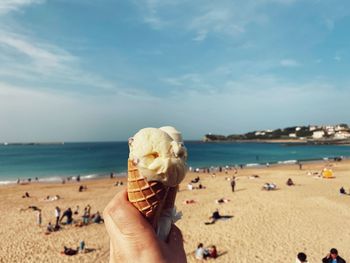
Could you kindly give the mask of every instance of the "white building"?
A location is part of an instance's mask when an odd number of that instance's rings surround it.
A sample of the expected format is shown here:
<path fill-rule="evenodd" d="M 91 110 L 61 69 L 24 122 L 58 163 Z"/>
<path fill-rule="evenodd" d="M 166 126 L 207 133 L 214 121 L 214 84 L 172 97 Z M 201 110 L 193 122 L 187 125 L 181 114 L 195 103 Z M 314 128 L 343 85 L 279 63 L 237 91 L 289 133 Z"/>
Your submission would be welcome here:
<path fill-rule="evenodd" d="M 346 139 L 350 138 L 350 133 L 346 131 L 340 131 L 336 133 L 335 132 L 334 138 L 339 139 Z"/>
<path fill-rule="evenodd" d="M 257 131 L 256 133 L 255 131 L 255 136 L 264 135 L 265 135 L 265 132 L 261 131 Z"/>
<path fill-rule="evenodd" d="M 320 139 L 324 137 L 325 133 L 323 130 L 319 130 L 321 131 L 314 131 L 312 136 L 314 140 L 315 139 Z"/>
<path fill-rule="evenodd" d="M 342 131 L 346 130 L 346 128 L 339 125 L 338 125 L 335 127 L 335 131 Z"/>
<path fill-rule="evenodd" d="M 296 133 L 290 133 L 289 136 L 291 138 L 296 138 L 297 137 Z"/>
<path fill-rule="evenodd" d="M 309 126 L 309 131 L 313 131 L 316 130 L 317 127 L 315 126 Z"/>
<path fill-rule="evenodd" d="M 296 130 L 297 131 L 301 130 L 301 127 L 296 127 L 295 131 Z"/>

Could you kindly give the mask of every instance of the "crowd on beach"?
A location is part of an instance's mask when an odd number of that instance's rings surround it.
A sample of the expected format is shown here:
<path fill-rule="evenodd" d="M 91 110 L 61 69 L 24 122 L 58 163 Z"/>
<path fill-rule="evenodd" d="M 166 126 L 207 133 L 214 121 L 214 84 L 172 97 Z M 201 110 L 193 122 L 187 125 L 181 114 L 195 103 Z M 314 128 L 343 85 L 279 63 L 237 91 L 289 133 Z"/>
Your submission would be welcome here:
<path fill-rule="evenodd" d="M 202 173 L 211 174 L 211 176 L 215 178 L 217 172 L 221 173 L 223 172 L 227 175 L 233 173 L 231 177 L 226 176 L 225 180 L 229 181 L 232 193 L 234 192 L 237 184 L 237 180 L 236 176 L 238 172 L 237 166 L 226 166 L 224 167 L 198 168 L 190 168 L 191 171 L 197 173 Z M 203 243 L 199 243 L 197 247 L 194 251 L 194 258 L 200 261 L 211 259 L 215 259 L 220 256 L 215 245 L 211 245 L 207 247 L 204 247 Z M 328 254 L 322 259 L 322 263 L 347 263 L 338 253 L 336 248 L 332 248 Z M 221 215 L 218 209 L 216 209 L 209 218 L 211 220 L 205 223 L 205 225 L 215 224 L 216 221 L 224 219 L 225 220 L 234 217 L 230 215 Z M 189 190 L 205 189 L 206 187 L 202 185 L 199 175 L 197 176 L 188 183 L 187 188 Z M 271 191 L 279 189 L 275 183 L 271 182 L 267 182 L 262 185 L 262 190 Z M 303 252 L 299 252 L 296 257 L 296 263 L 308 263 L 307 255 Z M 222 204 L 230 202 L 230 199 L 226 198 L 220 198 L 215 200 L 216 204 Z M 327 166 L 320 172 L 316 172 L 318 176 L 322 176 L 324 172 L 330 171 L 332 174 L 330 178 L 334 178 L 333 173 Z M 348 193 L 345 189 L 342 185 L 339 190 L 340 195 L 350 195 L 350 188 Z M 286 182 L 287 187 L 291 187 L 296 185 L 292 178 L 288 178 Z M 193 204 L 198 202 L 192 199 L 186 199 L 183 204 Z M 296 162 L 298 169 L 302 171 L 304 167 L 301 162 Z M 261 177 L 258 175 L 253 175 L 248 177 L 251 179 L 257 179 Z M 340 162 L 343 159 L 334 159 L 334 161 Z M 243 169 L 244 165 L 239 165 L 240 169 Z M 309 176 L 310 172 L 307 173 Z"/>
<path fill-rule="evenodd" d="M 97 211 L 94 213 L 91 212 L 91 207 L 88 203 L 82 211 L 80 215 L 80 207 L 77 205 L 73 211 L 71 207 L 68 207 L 64 209 L 56 205 L 52 210 L 53 217 L 51 219 L 47 218 L 47 224 L 44 231 L 44 235 L 49 235 L 55 232 L 60 231 L 65 231 L 65 227 L 70 226 L 80 227 L 84 227 L 93 224 L 101 224 L 105 222 L 99 211 Z M 69 248 L 65 246 L 61 253 L 70 256 L 75 255 L 79 253 L 84 253 L 93 251 L 93 249 L 87 249 L 83 240 L 81 240 L 77 248 Z M 29 210 L 36 212 L 36 225 L 42 228 L 43 220 L 42 209 L 35 205 L 31 205 L 26 208 L 20 209 L 20 213 L 21 212 Z M 49 195 L 44 198 L 40 201 L 56 201 L 62 198 L 58 195 L 49 196 Z M 78 189 L 79 192 L 86 191 L 88 187 L 80 185 Z M 25 192 L 22 198 L 32 198 L 29 192 Z"/>

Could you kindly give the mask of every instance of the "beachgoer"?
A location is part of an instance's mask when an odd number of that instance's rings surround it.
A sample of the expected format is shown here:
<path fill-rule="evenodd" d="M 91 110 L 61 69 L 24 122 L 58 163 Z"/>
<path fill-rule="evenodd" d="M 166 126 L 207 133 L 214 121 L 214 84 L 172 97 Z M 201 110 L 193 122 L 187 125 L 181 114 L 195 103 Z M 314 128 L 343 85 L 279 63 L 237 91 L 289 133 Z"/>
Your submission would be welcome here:
<path fill-rule="evenodd" d="M 195 251 L 195 258 L 199 260 L 203 260 L 205 258 L 204 254 L 204 250 L 205 251 L 202 243 L 200 243 L 197 247 L 197 249 Z"/>
<path fill-rule="evenodd" d="M 302 170 L 303 168 L 303 166 L 301 162 L 298 163 L 299 167 L 299 170 Z"/>
<path fill-rule="evenodd" d="M 193 190 L 193 186 L 192 183 L 189 183 L 187 186 L 188 190 Z"/>
<path fill-rule="evenodd" d="M 36 206 L 28 206 L 28 208 L 23 209 L 23 208 L 19 210 L 21 211 L 25 211 L 30 209 L 34 211 L 41 211 L 41 209 L 40 209 Z"/>
<path fill-rule="evenodd" d="M 231 199 L 221 198 L 214 201 L 218 204 L 224 203 L 228 203 L 230 200 Z"/>
<path fill-rule="evenodd" d="M 22 197 L 25 198 L 30 198 L 30 196 L 28 192 L 25 192 L 24 196 Z"/>
<path fill-rule="evenodd" d="M 196 203 L 196 201 L 192 199 L 187 199 L 182 202 L 185 204 L 191 204 Z"/>
<path fill-rule="evenodd" d="M 79 212 L 79 204 L 78 206 L 77 204 L 76 209 L 74 212 L 74 213 L 76 216 Z"/>
<path fill-rule="evenodd" d="M 41 210 L 37 210 L 37 225 L 40 226 L 41 226 L 42 222 L 42 217 Z"/>
<path fill-rule="evenodd" d="M 235 191 L 236 181 L 234 176 L 233 176 L 230 183 L 231 185 L 231 189 L 233 193 Z"/>
<path fill-rule="evenodd" d="M 78 250 L 70 248 L 68 248 L 65 246 L 64 245 L 64 250 L 63 252 L 64 254 L 69 256 L 76 255 L 78 252 Z"/>
<path fill-rule="evenodd" d="M 113 179 L 114 175 L 112 171 L 110 174 L 110 179 Z"/>
<path fill-rule="evenodd" d="M 198 176 L 192 180 L 191 179 L 191 183 L 198 183 L 200 179 L 200 177 Z"/>
<path fill-rule="evenodd" d="M 307 255 L 305 253 L 301 252 L 297 254 L 296 263 L 305 263 L 309 262 L 307 260 Z"/>
<path fill-rule="evenodd" d="M 293 180 L 290 178 L 288 178 L 287 183 L 286 181 L 287 186 L 293 186 L 294 184 Z"/>
<path fill-rule="evenodd" d="M 93 223 L 98 223 L 96 224 L 104 223 L 104 220 L 101 216 L 98 210 L 96 213 L 96 214 L 93 215 L 92 218 Z"/>
<path fill-rule="evenodd" d="M 338 255 L 338 252 L 336 248 L 332 248 L 330 251 L 322 260 L 323 263 L 346 263 L 346 261 Z"/>
<path fill-rule="evenodd" d="M 86 226 L 89 222 L 90 218 L 90 212 L 91 208 L 90 205 L 88 205 L 84 208 L 84 212 L 82 218 L 84 226 L 85 224 Z"/>
<path fill-rule="evenodd" d="M 72 208 L 68 208 L 68 209 L 63 212 L 65 213 L 63 213 L 61 218 L 60 221 L 61 222 L 64 217 L 67 217 L 66 222 L 66 224 L 72 224 L 73 220 L 72 216 L 73 214 L 72 210 L 70 209 Z"/>
<path fill-rule="evenodd" d="M 123 189 L 112 199 L 105 209 L 103 215 L 105 222 L 106 228 L 110 238 L 111 253 L 110 256 L 110 262 L 158 262 L 177 263 L 186 262 L 186 256 L 183 245 L 183 238 L 180 230 L 174 225 L 172 225 L 167 242 L 160 240 L 152 227 L 137 209 L 128 201 L 126 189 Z"/>
<path fill-rule="evenodd" d="M 85 243 L 82 239 L 82 241 L 80 241 L 79 246 L 79 253 L 85 253 Z"/>
<path fill-rule="evenodd" d="M 79 188 L 79 192 L 82 192 L 84 190 L 84 186 L 82 185 L 80 185 Z"/>
<path fill-rule="evenodd" d="M 76 181 L 79 182 L 80 182 L 80 176 L 79 174 L 76 178 Z"/>
<path fill-rule="evenodd" d="M 54 232 L 54 229 L 50 221 L 47 226 L 47 232 L 52 233 L 50 232 Z"/>
<path fill-rule="evenodd" d="M 344 188 L 342 186 L 339 191 L 340 191 L 340 194 L 346 194 L 346 192 Z"/>
<path fill-rule="evenodd" d="M 59 220 L 61 212 L 60 208 L 57 206 L 56 205 L 55 211 L 56 225 L 57 227 L 59 224 Z"/>
<path fill-rule="evenodd" d="M 212 216 L 208 218 L 213 220 L 209 222 L 205 222 L 206 225 L 210 224 L 214 224 L 217 220 L 222 218 L 222 217 L 219 213 L 218 209 L 216 209 L 216 211 L 212 213 Z"/>
<path fill-rule="evenodd" d="M 209 250 L 209 256 L 210 258 L 214 258 L 214 259 L 218 257 L 217 250 L 215 245 L 211 245 L 213 246 L 209 247 L 208 252 Z"/>

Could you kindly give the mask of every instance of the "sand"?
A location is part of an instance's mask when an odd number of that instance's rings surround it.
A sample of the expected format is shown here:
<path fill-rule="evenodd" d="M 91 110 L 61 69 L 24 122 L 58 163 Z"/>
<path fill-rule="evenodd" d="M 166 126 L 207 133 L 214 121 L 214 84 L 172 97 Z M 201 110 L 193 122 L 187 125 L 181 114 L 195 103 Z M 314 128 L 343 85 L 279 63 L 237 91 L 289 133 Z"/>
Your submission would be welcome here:
<path fill-rule="evenodd" d="M 339 195 L 339 189 L 342 185 L 349 192 L 350 182 L 350 161 L 331 163 L 336 179 L 322 179 L 307 175 L 307 171 L 320 171 L 326 164 L 322 162 L 304 165 L 301 172 L 296 164 L 238 170 L 236 192 L 232 193 L 229 182 L 224 178 L 233 176 L 233 171 L 218 173 L 214 179 L 211 175 L 189 173 L 182 185 L 176 202 L 178 207 L 183 213 L 183 219 L 176 224 L 182 229 L 185 241 L 185 247 L 189 262 L 196 262 L 192 253 L 200 241 L 206 246 L 216 245 L 221 256 L 214 261 L 219 262 L 294 262 L 297 253 L 302 251 L 307 254 L 310 262 L 320 262 L 331 247 L 336 247 L 342 257 L 350 261 L 350 230 L 347 226 L 350 221 L 350 195 Z M 48 221 L 54 222 L 54 209 L 57 205 L 63 210 L 70 206 L 74 211 L 76 205 L 80 205 L 80 214 L 74 219 L 80 219 L 84 205 L 90 204 L 92 208 L 91 212 L 102 211 L 111 198 L 124 187 L 113 186 L 115 179 L 104 179 L 95 181 L 71 182 L 64 184 L 38 184 L 7 186 L 0 188 L 0 262 L 108 262 L 109 254 L 109 240 L 103 224 L 93 224 L 80 228 L 66 225 L 63 230 L 49 235 L 44 234 Z M 77 248 L 80 240 L 84 240 L 87 248 L 93 248 L 95 251 L 70 257 L 59 254 L 64 245 Z M 203 224 L 217 207 L 222 215 L 230 215 L 234 217 L 226 221 L 219 221 L 212 225 Z M 43 227 L 36 226 L 36 213 L 30 210 L 20 212 L 20 208 L 24 208 L 34 204 L 43 210 Z M 198 174 L 205 189 L 189 191 L 186 184 Z M 262 191 L 261 187 L 266 182 L 275 182 L 280 189 L 275 191 Z M 42 201 L 46 196 L 59 194 L 63 198 L 52 202 Z M 223 197 L 230 199 L 229 203 L 218 205 L 214 200 Z M 288 188 L 285 183 L 290 176 L 297 185 Z M 87 191 L 78 193 L 79 184 L 87 185 Z M 182 204 L 185 199 L 192 199 L 197 202 L 193 204 Z M 27 191 L 33 197 L 29 198 L 20 197 Z M 248 179 L 253 174 L 260 175 L 258 179 Z"/>

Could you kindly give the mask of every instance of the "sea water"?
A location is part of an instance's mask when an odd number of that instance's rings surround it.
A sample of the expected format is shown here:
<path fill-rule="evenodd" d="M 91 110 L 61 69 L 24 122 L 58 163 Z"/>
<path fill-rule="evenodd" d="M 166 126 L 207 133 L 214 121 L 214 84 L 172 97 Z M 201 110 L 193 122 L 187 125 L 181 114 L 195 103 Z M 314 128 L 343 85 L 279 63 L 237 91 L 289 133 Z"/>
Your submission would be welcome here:
<path fill-rule="evenodd" d="M 98 142 L 94 143 L 72 143 L 45 145 L 0 145 L 0 184 L 15 182 L 17 178 L 25 179 L 38 177 L 43 180 L 50 181 L 56 181 L 69 176 L 73 177 L 79 175 L 83 178 L 91 178 L 108 175 L 112 172 L 117 175 L 124 175 L 127 169 L 128 147 L 127 142 Z M 280 162 L 289 163 L 293 163 L 299 160 L 317 160 L 339 156 L 350 157 L 350 146 L 330 145 L 296 145 L 290 146 L 278 143 L 274 144 L 262 143 L 207 143 L 191 141 L 185 143 L 188 150 L 188 165 L 194 168 L 231 165 L 242 165 L 253 166 L 257 164 L 276 163 Z"/>

